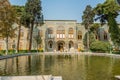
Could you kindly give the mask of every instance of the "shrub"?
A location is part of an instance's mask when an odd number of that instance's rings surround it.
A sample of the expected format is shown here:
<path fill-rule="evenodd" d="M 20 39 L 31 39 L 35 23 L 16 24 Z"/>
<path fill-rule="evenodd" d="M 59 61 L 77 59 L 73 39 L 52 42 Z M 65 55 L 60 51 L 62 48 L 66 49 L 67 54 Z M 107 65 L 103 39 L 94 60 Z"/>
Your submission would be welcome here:
<path fill-rule="evenodd" d="M 39 52 L 43 52 L 43 48 L 41 48 L 40 47 Z"/>
<path fill-rule="evenodd" d="M 91 43 L 93 42 L 97 39 L 95 39 L 95 34 L 93 32 L 89 32 L 89 45 L 93 44 Z M 87 36 L 88 32 L 86 33 L 85 34 L 83 41 L 84 46 L 87 46 Z"/>
<path fill-rule="evenodd" d="M 27 50 L 19 50 L 19 53 L 27 53 L 29 51 Z"/>
<path fill-rule="evenodd" d="M 78 52 L 84 52 L 84 50 L 81 46 L 81 48 L 78 48 Z"/>
<path fill-rule="evenodd" d="M 4 55 L 5 54 L 5 50 L 0 50 L 0 56 Z"/>
<path fill-rule="evenodd" d="M 114 51 L 111 53 L 116 54 L 120 54 L 120 51 Z"/>
<path fill-rule="evenodd" d="M 107 42 L 100 41 L 97 41 L 93 42 L 90 46 L 91 51 L 96 52 L 108 52 L 110 49 L 110 44 Z"/>
<path fill-rule="evenodd" d="M 37 50 L 31 50 L 31 52 L 37 52 Z"/>

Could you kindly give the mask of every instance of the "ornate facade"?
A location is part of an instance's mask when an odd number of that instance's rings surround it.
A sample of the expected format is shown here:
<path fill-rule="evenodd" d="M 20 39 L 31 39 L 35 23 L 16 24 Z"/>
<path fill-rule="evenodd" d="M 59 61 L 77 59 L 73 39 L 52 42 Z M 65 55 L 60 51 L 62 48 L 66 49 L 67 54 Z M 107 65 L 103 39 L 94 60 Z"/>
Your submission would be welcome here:
<path fill-rule="evenodd" d="M 33 35 L 34 37 L 35 33 L 39 34 L 41 37 L 42 41 L 42 45 L 40 45 L 44 50 L 45 51 L 49 51 L 47 52 L 54 51 L 77 51 L 79 47 L 80 48 L 84 48 L 83 41 L 84 36 L 87 31 L 86 31 L 84 27 L 81 23 L 77 23 L 77 21 L 75 20 L 45 20 L 44 23 L 44 25 L 36 27 L 38 28 L 38 31 L 34 29 Z M 20 50 L 24 50 L 28 49 L 28 44 L 29 38 L 28 33 L 29 35 L 29 29 L 26 28 L 22 26 L 21 31 L 20 37 L 21 36 L 20 40 L 20 44 L 19 46 Z M 100 40 L 108 41 L 110 37 L 109 36 L 108 31 L 108 27 L 106 24 L 105 26 L 100 28 L 98 33 L 100 34 L 99 37 Z M 11 46 L 17 43 L 17 37 L 13 39 L 9 39 L 9 49 L 10 49 L 14 48 Z M 5 45 L 4 45 L 5 43 L 4 39 L 0 38 L 0 50 L 4 50 L 5 49 Z M 32 50 L 33 49 L 37 49 L 36 47 L 37 43 L 35 41 L 33 36 Z M 18 31 L 15 32 L 18 33 Z M 17 24 L 16 26 L 18 26 Z"/>

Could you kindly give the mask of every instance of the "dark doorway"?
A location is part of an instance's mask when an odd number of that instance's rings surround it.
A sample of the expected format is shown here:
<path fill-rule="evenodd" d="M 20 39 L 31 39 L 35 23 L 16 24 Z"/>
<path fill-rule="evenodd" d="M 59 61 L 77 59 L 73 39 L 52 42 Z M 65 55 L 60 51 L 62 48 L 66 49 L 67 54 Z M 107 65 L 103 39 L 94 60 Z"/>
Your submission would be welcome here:
<path fill-rule="evenodd" d="M 63 51 L 64 47 L 63 49 L 63 43 L 58 43 L 58 51 Z"/>

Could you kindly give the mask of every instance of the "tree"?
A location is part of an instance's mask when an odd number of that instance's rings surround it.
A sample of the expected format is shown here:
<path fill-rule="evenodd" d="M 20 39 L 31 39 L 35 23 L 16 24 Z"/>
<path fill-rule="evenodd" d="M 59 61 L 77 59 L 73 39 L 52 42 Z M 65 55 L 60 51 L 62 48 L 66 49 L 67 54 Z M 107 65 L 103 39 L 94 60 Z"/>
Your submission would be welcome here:
<path fill-rule="evenodd" d="M 5 38 L 6 48 L 6 56 L 8 53 L 8 39 L 11 38 L 15 37 L 15 32 L 16 28 L 12 25 L 15 23 L 16 18 L 15 17 L 15 13 L 13 8 L 7 0 L 5 0 L 7 1 L 3 0 L 3 3 L 1 0 L 0 5 L 1 3 L 0 10 L 0 24 L 1 22 L 0 28 L 0 32 L 3 38 Z"/>
<path fill-rule="evenodd" d="M 108 22 L 110 35 L 111 37 L 112 42 L 113 40 L 114 45 L 115 45 L 119 46 L 120 44 L 120 35 L 119 37 L 120 33 L 120 30 L 118 26 L 116 20 L 117 15 L 118 17 L 118 13 L 120 10 L 120 6 L 113 0 L 107 0 L 102 4 L 98 4 L 94 9 L 95 14 L 98 16 L 95 20 L 98 20 L 98 18 L 103 25 L 104 23 Z"/>
<path fill-rule="evenodd" d="M 89 34 L 89 45 L 91 45 L 95 40 L 96 42 L 95 34 L 94 33 L 90 31 Z M 86 47 L 88 43 L 87 42 L 88 38 L 87 40 L 88 36 L 87 38 L 88 33 L 86 33 L 83 39 L 83 43 Z"/>
<path fill-rule="evenodd" d="M 93 24 L 92 24 L 90 28 L 90 32 L 93 32 L 97 40 L 99 38 L 98 35 L 98 29 L 100 26 L 100 24 L 99 23 L 95 23 Z"/>
<path fill-rule="evenodd" d="M 27 2 L 25 6 L 25 12 L 24 16 L 23 14 L 24 18 L 23 20 L 25 25 L 29 28 L 30 28 L 30 35 L 29 39 L 30 37 L 29 46 L 29 53 L 31 51 L 32 41 L 33 27 L 36 25 L 34 24 L 38 24 L 40 22 L 40 24 L 42 24 L 40 21 L 42 20 L 40 19 L 44 20 L 42 19 L 43 17 L 41 12 L 42 10 L 41 5 L 41 1 L 39 0 L 27 0 Z"/>
<path fill-rule="evenodd" d="M 16 11 L 17 23 L 19 25 L 18 30 L 18 34 L 17 47 L 17 52 L 19 52 L 19 46 L 20 40 L 21 28 L 21 24 L 22 26 L 24 15 L 23 17 L 24 13 L 24 10 L 25 12 L 24 7 L 25 6 L 18 6 L 14 5 L 13 7 L 15 10 Z"/>
<path fill-rule="evenodd" d="M 40 45 L 42 42 L 42 40 L 40 36 L 40 32 L 38 28 L 36 26 L 33 31 L 34 31 L 33 34 L 33 39 L 34 39 L 36 44 L 37 50 L 37 52 Z"/>
<path fill-rule="evenodd" d="M 93 24 L 94 20 L 93 17 L 94 19 L 94 14 L 91 6 L 89 5 L 87 5 L 85 10 L 84 10 L 82 18 L 82 22 L 85 27 L 85 28 L 87 31 L 87 49 L 89 49 L 89 35 L 90 25 Z"/>

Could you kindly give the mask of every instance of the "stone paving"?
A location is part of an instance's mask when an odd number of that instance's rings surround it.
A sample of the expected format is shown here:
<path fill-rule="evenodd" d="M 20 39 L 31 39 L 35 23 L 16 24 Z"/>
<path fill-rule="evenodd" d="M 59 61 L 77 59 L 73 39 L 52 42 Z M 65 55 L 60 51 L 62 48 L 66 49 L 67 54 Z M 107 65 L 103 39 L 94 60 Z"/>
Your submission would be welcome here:
<path fill-rule="evenodd" d="M 2 76 L 1 75 L 0 80 L 62 80 L 62 77 L 61 76 L 57 76 L 47 75 L 40 75 L 38 76 Z"/>

